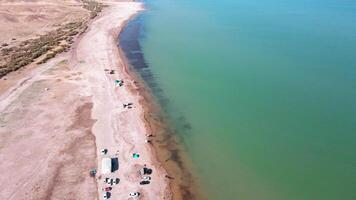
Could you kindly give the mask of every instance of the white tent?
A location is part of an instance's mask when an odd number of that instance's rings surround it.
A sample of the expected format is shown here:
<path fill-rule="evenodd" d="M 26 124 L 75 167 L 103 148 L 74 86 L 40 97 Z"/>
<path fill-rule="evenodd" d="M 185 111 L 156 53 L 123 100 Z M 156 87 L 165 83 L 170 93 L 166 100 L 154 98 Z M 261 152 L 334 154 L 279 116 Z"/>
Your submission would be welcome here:
<path fill-rule="evenodd" d="M 101 173 L 103 174 L 107 174 L 112 172 L 112 169 L 111 158 L 103 158 L 102 160 Z"/>

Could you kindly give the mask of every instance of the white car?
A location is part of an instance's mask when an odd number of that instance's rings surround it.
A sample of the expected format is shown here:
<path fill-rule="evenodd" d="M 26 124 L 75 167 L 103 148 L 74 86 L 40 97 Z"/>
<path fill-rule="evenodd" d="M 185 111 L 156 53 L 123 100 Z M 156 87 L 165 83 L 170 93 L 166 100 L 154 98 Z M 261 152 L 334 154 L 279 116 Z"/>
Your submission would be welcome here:
<path fill-rule="evenodd" d="M 151 179 L 151 177 L 149 176 L 144 176 L 143 175 L 142 180 L 146 181 L 150 181 Z"/>
<path fill-rule="evenodd" d="M 137 197 L 141 194 L 138 192 L 132 192 L 128 194 L 130 195 L 128 196 L 133 197 Z"/>

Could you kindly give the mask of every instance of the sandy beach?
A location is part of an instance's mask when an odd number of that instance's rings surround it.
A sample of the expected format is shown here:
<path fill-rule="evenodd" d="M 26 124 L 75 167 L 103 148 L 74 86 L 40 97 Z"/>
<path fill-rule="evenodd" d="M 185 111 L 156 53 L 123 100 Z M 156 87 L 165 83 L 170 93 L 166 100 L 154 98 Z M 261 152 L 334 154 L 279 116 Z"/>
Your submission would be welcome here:
<path fill-rule="evenodd" d="M 76 38 L 70 51 L 58 55 L 44 64 L 38 65 L 33 63 L 17 71 L 10 73 L 0 80 L 0 158 L 2 162 L 0 166 L 0 199 L 103 199 L 103 188 L 109 186 L 104 182 L 105 178 L 117 178 L 121 181 L 112 187 L 110 199 L 130 199 L 129 192 L 140 192 L 140 199 L 172 199 L 172 193 L 170 189 L 166 171 L 158 160 L 147 136 L 151 134 L 144 121 L 143 116 L 144 109 L 142 103 L 142 97 L 138 91 L 137 83 L 124 67 L 125 62 L 117 47 L 117 38 L 126 21 L 143 9 L 142 4 L 135 2 L 127 2 L 105 1 L 106 7 L 101 14 L 91 21 L 85 33 Z M 103 157 L 118 158 L 118 166 L 113 173 L 101 174 L 101 162 Z M 152 170 L 150 184 L 140 185 L 142 178 L 138 171 L 146 166 Z M 95 177 L 89 176 L 89 170 L 97 168 L 97 173 Z M 124 81 L 122 86 L 117 86 L 116 80 Z M 106 156 L 101 154 L 102 149 L 108 149 Z M 129 103 L 133 104 L 127 108 L 122 105 Z M 133 154 L 139 154 L 139 158 L 133 158 Z"/>

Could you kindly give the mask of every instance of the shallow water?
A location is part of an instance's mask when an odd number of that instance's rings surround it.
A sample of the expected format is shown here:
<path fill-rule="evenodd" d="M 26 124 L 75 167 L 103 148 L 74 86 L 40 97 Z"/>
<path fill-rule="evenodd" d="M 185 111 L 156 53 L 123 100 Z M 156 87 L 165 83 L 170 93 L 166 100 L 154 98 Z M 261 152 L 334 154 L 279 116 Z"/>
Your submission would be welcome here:
<path fill-rule="evenodd" d="M 210 199 L 321 199 L 356 199 L 356 22 L 356 2 L 349 0 L 303 0 L 299 1 L 283 0 L 260 1 L 254 0 L 148 0 L 146 4 L 147 10 L 136 22 L 141 25 L 137 27 L 140 33 L 138 47 L 142 47 L 140 74 L 144 74 L 169 116 L 169 120 L 184 144 L 194 164 L 194 169 L 205 192 Z"/>

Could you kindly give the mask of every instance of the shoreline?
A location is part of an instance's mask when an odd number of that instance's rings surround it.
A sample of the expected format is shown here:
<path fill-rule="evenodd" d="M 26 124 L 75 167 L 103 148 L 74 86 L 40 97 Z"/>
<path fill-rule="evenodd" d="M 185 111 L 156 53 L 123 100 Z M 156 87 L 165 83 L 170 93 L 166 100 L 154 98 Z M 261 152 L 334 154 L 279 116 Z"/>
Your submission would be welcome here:
<path fill-rule="evenodd" d="M 0 121 L 0 154 L 4 164 L 0 166 L 2 173 L 0 177 L 0 198 L 5 199 L 47 199 L 51 198 L 86 199 L 103 199 L 103 194 L 102 188 L 109 186 L 102 181 L 106 178 L 119 179 L 119 184 L 112 186 L 110 199 L 127 199 L 130 192 L 140 192 L 140 199 L 172 199 L 172 192 L 165 176 L 167 173 L 159 161 L 152 146 L 145 141 L 149 132 L 143 118 L 142 96 L 135 90 L 137 86 L 133 77 L 128 74 L 123 66 L 124 60 L 120 55 L 117 45 L 117 38 L 125 23 L 142 9 L 142 4 L 135 2 L 126 2 L 104 1 L 108 6 L 94 19 L 89 22 L 87 30 L 75 39 L 70 51 L 60 54 L 43 64 L 27 66 L 15 72 L 9 73 L 5 78 L 0 80 L 1 88 L 0 97 L 1 101 L 0 110 L 1 114 Z M 119 164 L 113 172 L 108 174 L 101 174 L 101 160 L 108 157 L 117 159 Z M 143 177 L 138 173 L 145 165 L 153 171 L 150 184 L 146 185 L 139 184 Z M 117 79 L 124 79 L 124 87 L 119 87 L 114 84 Z M 94 168 L 98 170 L 95 178 L 89 176 L 89 171 Z M 9 179 L 22 184 L 10 186 L 6 184 Z M 122 105 L 129 102 L 133 103 L 132 109 L 125 109 Z M 108 149 L 107 155 L 101 155 L 101 149 Z M 114 74 L 109 74 L 106 68 L 115 70 Z M 139 153 L 139 158 L 133 158 L 134 153 Z M 14 157 L 19 158 L 15 162 Z"/>
<path fill-rule="evenodd" d="M 127 199 L 130 192 L 140 192 L 140 199 L 195 199 L 194 179 L 184 163 L 184 152 L 174 134 L 170 130 L 161 113 L 160 105 L 147 84 L 133 67 L 118 43 L 120 35 L 128 23 L 144 10 L 142 2 L 126 2 L 104 1 L 108 6 L 94 19 L 89 21 L 87 30 L 76 37 L 70 50 L 60 54 L 43 64 L 32 64 L 12 73 L 1 79 L 0 102 L 0 136 L 3 141 L 0 145 L 0 150 L 4 163 L 11 163 L 6 165 L 0 165 L 0 169 L 5 172 L 15 164 L 12 159 L 15 153 L 22 160 L 16 162 L 16 175 L 10 173 L 1 175 L 3 183 L 10 178 L 27 186 L 20 189 L 15 186 L 1 188 L 0 197 L 11 199 L 21 199 L 24 194 L 32 194 L 28 199 L 66 197 L 76 199 L 80 197 L 99 199 L 103 199 L 103 188 L 108 186 L 102 182 L 106 178 L 120 178 L 120 184 L 113 186 L 111 199 Z M 103 157 L 118 158 L 119 168 L 110 174 L 101 174 L 101 161 Z M 146 165 L 153 170 L 151 183 L 147 185 L 138 185 L 142 178 L 137 171 Z M 39 168 L 40 162 L 49 167 L 29 174 L 29 170 Z M 117 87 L 113 82 L 118 79 L 125 80 L 124 87 Z M 88 172 L 95 167 L 98 172 L 95 178 L 90 177 Z M 125 109 L 122 105 L 129 102 L 133 103 L 133 109 Z M 140 153 L 140 159 L 132 158 L 133 153 Z M 103 156 L 100 151 L 108 148 L 108 154 Z M 73 175 L 80 177 L 79 181 L 72 181 Z M 26 148 L 26 152 L 19 152 L 20 146 Z M 115 74 L 109 74 L 106 69 L 113 69 Z M 153 142 L 147 143 L 147 138 Z M 151 134 L 155 137 L 146 137 Z M 23 113 L 20 117 L 17 113 Z M 73 193 L 74 187 L 77 192 Z M 40 143 L 40 148 L 36 147 Z"/>
<path fill-rule="evenodd" d="M 118 47 L 120 56 L 123 61 L 125 70 L 133 79 L 137 81 L 138 88 L 136 89 L 142 97 L 141 101 L 144 111 L 142 117 L 149 131 L 156 134 L 156 139 L 152 146 L 153 146 L 153 153 L 158 158 L 159 162 L 167 172 L 170 187 L 173 194 L 173 200 L 198 199 L 204 199 L 201 189 L 198 186 L 192 171 L 191 162 L 182 144 L 180 144 L 178 136 L 170 128 L 167 120 L 164 119 L 164 112 L 156 96 L 144 78 L 136 68 L 130 63 L 130 59 L 126 55 L 130 49 L 123 49 L 120 44 L 121 34 L 127 27 L 127 25 L 145 12 L 145 9 L 135 15 L 129 20 L 125 22 L 124 28 L 120 32 L 118 36 Z M 135 52 L 140 50 L 134 49 Z"/>
<path fill-rule="evenodd" d="M 101 65 L 103 72 L 105 67 L 116 70 L 115 75 L 106 75 L 105 84 L 109 90 L 114 89 L 112 92 L 95 87 L 92 92 L 102 94 L 102 96 L 97 98 L 93 96 L 94 105 L 92 114 L 93 118 L 97 120 L 93 127 L 93 131 L 96 136 L 98 151 L 106 147 L 110 153 L 116 150 L 120 153 L 111 156 L 118 157 L 120 164 L 120 169 L 108 176 L 113 177 L 123 173 L 125 177 L 120 177 L 120 185 L 125 188 L 126 194 L 122 194 L 122 188 L 112 191 L 113 199 L 120 199 L 125 197 L 129 192 L 138 191 L 141 193 L 143 198 L 147 196 L 150 199 L 172 199 L 172 192 L 167 188 L 168 182 L 165 178 L 166 172 L 156 157 L 155 150 L 148 144 L 144 143 L 146 135 L 150 133 L 142 117 L 143 113 L 142 98 L 140 94 L 134 91 L 137 86 L 133 78 L 125 68 L 125 57 L 120 55 L 120 51 L 115 42 L 126 23 L 136 15 L 143 9 L 141 3 L 126 3 L 133 5 L 139 5 L 139 8 L 130 14 L 125 16 L 122 21 L 114 25 L 108 23 L 113 21 L 116 17 L 116 5 L 110 6 L 102 12 L 89 28 L 89 31 L 82 37 L 97 38 L 100 31 L 106 36 L 104 28 L 108 31 L 108 40 L 102 49 L 98 47 L 106 42 L 99 42 L 91 46 L 96 46 L 97 52 L 101 52 L 103 56 L 96 55 L 96 60 L 102 60 L 96 64 Z M 149 167 L 153 168 L 152 182 L 148 185 L 139 187 L 139 177 L 131 169 L 138 169 L 147 163 Z M 117 101 L 124 103 L 129 99 L 134 105 L 133 110 L 128 111 L 124 109 L 120 109 L 111 113 L 109 118 L 102 115 L 103 110 L 108 110 L 119 107 Z M 114 81 L 115 77 L 125 80 L 124 87 L 117 88 L 110 86 Z M 128 161 L 130 153 L 139 152 L 143 160 L 133 161 Z M 107 17 L 112 17 L 113 19 L 100 22 L 102 27 L 96 27 L 95 22 L 102 21 Z M 98 175 L 99 188 L 104 187 L 101 179 L 106 176 Z M 78 62 L 85 58 L 90 57 L 90 55 L 81 56 L 77 52 Z M 100 72 L 96 69 L 93 75 L 89 73 L 90 79 L 96 79 L 96 73 Z M 98 155 L 98 166 L 100 172 L 100 161 L 101 155 Z M 90 32 L 92 28 L 96 30 L 92 37 Z M 104 106 L 101 102 L 110 100 Z M 76 52 L 81 51 L 80 43 Z M 123 156 L 121 152 L 125 152 Z M 120 145 L 118 150 L 117 145 Z"/>

